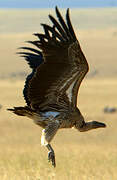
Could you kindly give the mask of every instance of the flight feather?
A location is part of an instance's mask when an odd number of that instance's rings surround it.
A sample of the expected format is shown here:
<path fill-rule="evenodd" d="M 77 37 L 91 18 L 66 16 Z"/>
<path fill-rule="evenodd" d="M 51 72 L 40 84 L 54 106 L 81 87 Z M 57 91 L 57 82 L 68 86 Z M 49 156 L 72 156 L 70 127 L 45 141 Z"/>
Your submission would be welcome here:
<path fill-rule="evenodd" d="M 44 30 L 44 34 L 39 33 L 33 34 L 38 37 L 38 41 L 30 41 L 28 42 L 36 46 L 39 50 L 32 48 L 23 47 L 24 50 L 28 50 L 31 52 L 22 52 L 19 54 L 23 55 L 32 69 L 32 73 L 28 76 L 25 84 L 24 93 L 25 98 L 28 105 L 29 106 L 34 109 L 39 109 L 43 111 L 51 109 L 59 109 L 61 112 L 63 108 L 67 109 L 70 107 L 75 107 L 77 102 L 77 95 L 80 84 L 85 75 L 88 71 L 88 64 L 77 39 L 71 22 L 69 13 L 69 9 L 67 9 L 66 16 L 66 23 L 59 11 L 57 7 L 55 9 L 56 11 L 57 19 L 50 15 L 48 16 L 52 24 L 53 25 L 41 24 Z"/>

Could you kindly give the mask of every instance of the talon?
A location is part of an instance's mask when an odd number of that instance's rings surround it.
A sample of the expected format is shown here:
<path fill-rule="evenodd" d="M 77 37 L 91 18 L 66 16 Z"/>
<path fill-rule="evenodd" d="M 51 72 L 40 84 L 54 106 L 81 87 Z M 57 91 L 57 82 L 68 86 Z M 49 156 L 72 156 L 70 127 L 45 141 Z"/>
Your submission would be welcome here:
<path fill-rule="evenodd" d="M 54 152 L 50 151 L 48 153 L 48 161 L 53 163 L 51 164 L 55 167 L 56 167 L 55 156 Z"/>

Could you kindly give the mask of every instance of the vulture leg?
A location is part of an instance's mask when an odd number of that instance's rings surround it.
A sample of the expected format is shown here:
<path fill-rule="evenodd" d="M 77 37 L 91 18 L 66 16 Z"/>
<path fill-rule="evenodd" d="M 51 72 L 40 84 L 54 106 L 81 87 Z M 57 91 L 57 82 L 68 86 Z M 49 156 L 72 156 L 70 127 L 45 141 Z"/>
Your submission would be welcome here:
<path fill-rule="evenodd" d="M 56 121 L 56 119 L 53 123 L 53 121 L 49 123 L 47 127 L 46 128 L 42 130 L 41 143 L 44 147 L 45 145 L 49 151 L 48 154 L 48 158 L 49 162 L 51 162 L 54 167 L 56 167 L 55 156 L 54 150 L 53 149 L 51 145 L 50 144 L 51 141 L 55 135 L 59 127 L 59 121 Z"/>
<path fill-rule="evenodd" d="M 56 167 L 55 154 L 53 149 L 51 145 L 49 144 L 46 145 L 46 146 L 49 151 L 48 154 L 48 161 L 53 163 L 51 164 L 55 167 Z"/>

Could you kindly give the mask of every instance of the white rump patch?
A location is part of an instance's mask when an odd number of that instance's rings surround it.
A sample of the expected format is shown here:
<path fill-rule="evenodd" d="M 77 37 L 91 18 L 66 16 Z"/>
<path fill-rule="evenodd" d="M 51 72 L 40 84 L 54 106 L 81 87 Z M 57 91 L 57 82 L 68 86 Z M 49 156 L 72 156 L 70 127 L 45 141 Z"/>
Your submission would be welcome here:
<path fill-rule="evenodd" d="M 47 111 L 49 112 L 45 112 L 41 114 L 47 118 L 52 117 L 54 118 L 61 113 L 54 111 Z"/>

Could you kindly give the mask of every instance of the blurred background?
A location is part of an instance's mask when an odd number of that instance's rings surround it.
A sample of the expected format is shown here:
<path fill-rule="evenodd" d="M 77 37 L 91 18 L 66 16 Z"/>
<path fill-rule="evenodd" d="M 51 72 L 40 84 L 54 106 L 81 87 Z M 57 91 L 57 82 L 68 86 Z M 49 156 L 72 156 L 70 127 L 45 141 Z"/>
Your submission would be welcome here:
<path fill-rule="evenodd" d="M 117 67 L 115 66 L 116 60 L 116 49 L 117 27 L 117 10 L 116 8 L 117 4 L 117 0 L 82 0 L 84 1 L 79 0 L 67 1 L 63 0 L 57 1 L 59 0 L 42 0 L 44 1 L 37 0 L 31 1 L 33 0 L 22 0 L 18 1 L 14 0 L 0 0 L 0 37 L 1 43 L 0 47 L 1 51 L 0 72 L 0 77 L 4 78 L 9 76 L 16 77 L 24 77 L 28 69 L 26 63 L 20 57 L 20 60 L 16 54 L 18 48 L 25 44 L 24 42 L 28 40 L 33 40 L 36 38 L 32 34 L 36 32 L 42 32 L 43 30 L 40 24 L 43 22 L 50 24 L 48 17 L 48 13 L 49 14 L 55 15 L 54 8 L 57 5 L 61 10 L 64 17 L 65 15 L 65 9 L 69 7 L 71 15 L 72 22 L 76 32 L 77 36 L 80 41 L 87 58 L 90 65 L 90 71 L 89 76 L 115 76 L 117 73 Z M 7 68 L 7 73 L 4 73 L 4 68 Z M 10 61 L 9 66 L 7 63 Z"/>
<path fill-rule="evenodd" d="M 46 0 L 40 1 L 42 0 L 0 0 L 0 160 L 0 179 L 21 180 L 19 179 L 28 180 L 58 179 L 71 180 L 73 179 L 78 180 L 116 180 L 117 178 L 117 0 Z M 38 32 L 44 32 L 40 24 L 43 23 L 52 24 L 49 22 L 48 13 L 56 16 L 54 8 L 57 5 L 61 12 L 65 18 L 66 8 L 70 8 L 70 14 L 72 23 L 78 39 L 81 45 L 83 51 L 89 64 L 90 69 L 80 88 L 78 99 L 78 106 L 87 121 L 91 120 L 95 120 L 103 122 L 107 124 L 108 128 L 84 133 L 80 133 L 73 129 L 60 130 L 52 143 L 56 154 L 57 168 L 55 169 L 51 168 L 47 161 L 47 152 L 40 144 L 41 128 L 34 125 L 32 121 L 26 118 L 18 117 L 6 111 L 6 109 L 15 106 L 21 106 L 25 105 L 22 92 L 25 79 L 30 70 L 25 60 L 16 53 L 20 50 L 17 48 L 24 46 L 30 46 L 25 41 L 37 39 L 31 34 Z"/>
<path fill-rule="evenodd" d="M 19 0 L 21 1 L 13 0 L 1 0 L 0 5 L 3 8 L 54 8 L 56 4 L 57 5 L 61 7 L 61 8 L 65 8 L 69 7 L 71 8 L 78 7 L 76 8 L 80 7 L 81 8 L 86 7 L 84 8 L 92 7 L 90 8 L 99 7 L 112 7 L 117 6 L 117 1 L 115 0 L 85 0 L 81 1 L 83 0 L 71 0 L 73 1 L 67 0 L 68 1 L 62 0 L 42 0 L 44 1 L 38 0 Z"/>

